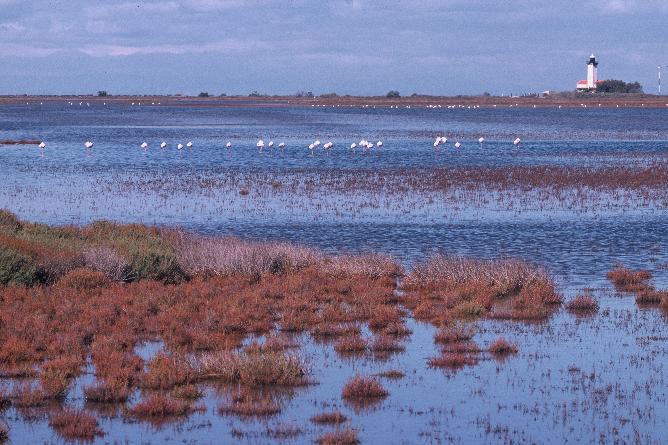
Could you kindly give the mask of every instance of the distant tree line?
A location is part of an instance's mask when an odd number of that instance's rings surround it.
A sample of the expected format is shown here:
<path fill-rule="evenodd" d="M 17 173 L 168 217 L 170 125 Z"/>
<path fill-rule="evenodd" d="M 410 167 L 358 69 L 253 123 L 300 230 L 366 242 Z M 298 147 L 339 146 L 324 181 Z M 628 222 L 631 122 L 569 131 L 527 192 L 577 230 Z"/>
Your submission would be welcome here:
<path fill-rule="evenodd" d="M 629 83 L 619 80 L 612 79 L 602 81 L 597 84 L 596 92 L 601 93 L 643 93 L 643 88 L 639 82 L 629 82 Z"/>

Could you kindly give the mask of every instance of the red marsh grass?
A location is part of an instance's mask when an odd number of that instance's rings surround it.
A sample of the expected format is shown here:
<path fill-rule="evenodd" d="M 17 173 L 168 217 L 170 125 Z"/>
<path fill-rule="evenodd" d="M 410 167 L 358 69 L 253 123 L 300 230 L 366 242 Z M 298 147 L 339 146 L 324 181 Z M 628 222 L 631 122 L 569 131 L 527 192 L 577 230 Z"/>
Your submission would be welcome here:
<path fill-rule="evenodd" d="M 9 428 L 5 422 L 4 421 L 0 421 L 0 443 L 2 443 L 6 442 L 9 438 Z"/>
<path fill-rule="evenodd" d="M 162 352 L 158 352 L 148 363 L 148 371 L 141 377 L 142 387 L 150 389 L 171 389 L 178 385 L 183 385 L 192 381 L 194 377 L 193 371 L 190 365 L 183 359 L 167 355 Z"/>
<path fill-rule="evenodd" d="M 402 352 L 405 350 L 405 346 L 398 340 L 394 336 L 382 335 L 376 335 L 373 340 L 370 347 L 371 351 L 375 353 L 393 353 Z"/>
<path fill-rule="evenodd" d="M 590 295 L 586 294 L 580 294 L 575 297 L 566 304 L 566 309 L 570 312 L 578 314 L 591 314 L 597 312 L 599 307 L 598 301 Z"/>
<path fill-rule="evenodd" d="M 387 397 L 389 393 L 376 378 L 366 377 L 359 375 L 357 375 L 349 380 L 344 387 L 342 393 L 343 399 L 350 401 L 357 401 L 361 402 L 369 400 L 374 401 Z"/>
<path fill-rule="evenodd" d="M 329 432 L 324 434 L 316 439 L 316 443 L 320 445 L 356 445 L 360 443 L 357 432 L 354 430 L 347 427 L 343 429 Z"/>
<path fill-rule="evenodd" d="M 61 436 L 67 440 L 78 440 L 91 441 L 98 437 L 104 436 L 104 432 L 98 427 L 98 423 L 95 416 L 80 410 L 69 408 L 63 410 L 51 415 L 49 419 L 49 425 L 57 431 Z"/>
<path fill-rule="evenodd" d="M 155 394 L 137 404 L 128 410 L 129 415 L 141 420 L 147 420 L 161 422 L 161 419 L 173 417 L 183 417 L 195 410 L 200 410 L 204 408 L 200 407 L 194 407 L 188 402 L 167 397 L 159 394 Z"/>
<path fill-rule="evenodd" d="M 442 344 L 467 341 L 473 338 L 476 330 L 471 326 L 461 325 L 457 325 L 440 327 L 434 337 L 434 342 Z"/>
<path fill-rule="evenodd" d="M 652 278 L 651 272 L 643 270 L 639 271 L 634 271 L 617 264 L 614 268 L 607 273 L 607 278 L 612 282 L 615 287 L 615 289 L 621 292 L 636 292 L 646 288 L 646 282 Z"/>
<path fill-rule="evenodd" d="M 124 381 L 113 380 L 100 383 L 93 386 L 88 386 L 84 388 L 84 395 L 87 402 L 96 403 L 124 403 L 129 399 L 131 392 L 128 383 Z"/>
<path fill-rule="evenodd" d="M 346 355 L 357 354 L 365 352 L 368 348 L 368 342 L 362 337 L 356 333 L 355 334 L 343 337 L 336 341 L 334 345 L 335 351 L 341 355 Z"/>
<path fill-rule="evenodd" d="M 325 412 L 315 415 L 310 418 L 310 421 L 317 424 L 338 424 L 345 423 L 348 419 L 344 414 L 339 411 L 332 411 L 330 412 Z"/>
<path fill-rule="evenodd" d="M 428 360 L 428 365 L 431 367 L 448 369 L 454 371 L 459 370 L 467 366 L 472 366 L 478 363 L 478 358 L 475 356 L 467 353 L 455 352 L 444 352 L 438 357 L 433 357 Z"/>
<path fill-rule="evenodd" d="M 235 415 L 243 418 L 262 417 L 272 416 L 281 412 L 281 406 L 268 395 L 242 387 L 231 396 L 230 400 L 220 405 L 218 409 L 219 414 L 224 415 Z"/>
<path fill-rule="evenodd" d="M 636 302 L 640 305 L 657 305 L 662 303 L 668 301 L 668 291 L 664 290 L 657 290 L 652 286 L 648 286 L 642 289 L 637 292 L 636 297 Z"/>
<path fill-rule="evenodd" d="M 545 270 L 520 260 L 511 259 L 483 260 L 439 255 L 435 255 L 424 262 L 417 264 L 405 279 L 404 284 L 406 296 L 403 302 L 413 313 L 417 319 L 429 322 L 437 326 L 447 326 L 454 319 L 471 321 L 482 317 L 501 318 L 508 318 L 516 320 L 534 320 L 548 318 L 554 306 L 561 304 L 563 298 L 557 293 L 553 280 Z"/>
<path fill-rule="evenodd" d="M 259 354 L 244 354 L 224 351 L 215 353 L 204 353 L 198 358 L 196 366 L 199 379 L 212 379 L 254 387 L 263 386 L 300 386 L 310 383 L 308 379 L 309 370 L 303 362 L 297 355 L 280 352 L 275 352 Z"/>
<path fill-rule="evenodd" d="M 492 343 L 487 350 L 496 357 L 504 357 L 511 354 L 516 354 L 518 351 L 518 347 L 508 341 L 504 337 L 500 337 Z"/>
<path fill-rule="evenodd" d="M 403 371 L 395 369 L 392 369 L 384 371 L 375 374 L 376 376 L 394 380 L 403 378 L 406 374 Z"/>
<path fill-rule="evenodd" d="M 10 397 L 14 406 L 21 408 L 29 408 L 42 406 L 47 402 L 48 396 L 43 390 L 42 388 L 36 387 L 29 383 L 18 383 L 14 387 Z"/>

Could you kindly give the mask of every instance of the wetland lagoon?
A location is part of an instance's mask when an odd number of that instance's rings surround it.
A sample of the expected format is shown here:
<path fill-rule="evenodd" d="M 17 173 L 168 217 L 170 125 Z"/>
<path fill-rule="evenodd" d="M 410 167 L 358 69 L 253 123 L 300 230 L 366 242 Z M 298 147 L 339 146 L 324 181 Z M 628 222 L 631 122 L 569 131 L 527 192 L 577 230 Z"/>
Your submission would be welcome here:
<path fill-rule="evenodd" d="M 91 101 L 90 105 L 53 100 L 0 105 L 0 140 L 32 142 L 0 146 L 0 437 L 12 443 L 503 443 L 662 443 L 668 433 L 667 388 L 668 342 L 668 108 L 495 107 L 251 106 L 154 105 Z M 349 147 L 362 139 L 383 144 L 367 149 Z M 316 139 L 333 148 L 309 147 Z M 446 143 L 433 146 L 436 137 L 447 137 Z M 258 149 L 257 140 L 276 144 Z"/>

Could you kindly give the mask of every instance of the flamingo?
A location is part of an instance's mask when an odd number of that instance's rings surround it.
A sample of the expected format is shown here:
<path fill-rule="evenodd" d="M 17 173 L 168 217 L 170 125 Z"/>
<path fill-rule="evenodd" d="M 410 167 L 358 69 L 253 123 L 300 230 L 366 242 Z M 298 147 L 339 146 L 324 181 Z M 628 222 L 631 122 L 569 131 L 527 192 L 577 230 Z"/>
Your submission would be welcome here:
<path fill-rule="evenodd" d="M 261 152 L 263 150 L 264 146 L 265 145 L 263 140 L 261 139 L 257 142 L 256 146 L 260 149 Z"/>
<path fill-rule="evenodd" d="M 282 143 L 279 143 L 278 147 L 281 149 L 284 149 L 286 144 L 284 142 L 280 142 Z"/>
<path fill-rule="evenodd" d="M 459 149 L 460 148 L 462 144 L 460 142 L 456 142 L 455 144 L 455 148 Z"/>
<path fill-rule="evenodd" d="M 332 142 L 328 142 L 323 145 L 323 147 L 326 149 L 330 149 L 332 148 L 334 144 Z"/>
<path fill-rule="evenodd" d="M 144 142 L 139 146 L 143 149 L 146 150 L 148 148 L 148 144 L 145 142 Z"/>
<path fill-rule="evenodd" d="M 519 147 L 521 143 L 521 140 L 518 136 L 513 142 L 514 145 L 518 147 Z"/>
<path fill-rule="evenodd" d="M 41 149 L 44 149 L 46 146 L 47 145 L 43 142 L 41 142 L 38 147 Z"/>
<path fill-rule="evenodd" d="M 269 149 L 270 148 L 273 148 L 274 144 L 273 140 L 272 142 L 271 140 L 268 144 Z"/>
<path fill-rule="evenodd" d="M 479 144 L 480 144 L 480 148 L 484 147 L 483 146 L 484 141 L 485 141 L 484 137 L 480 137 L 478 140 Z"/>
<path fill-rule="evenodd" d="M 231 142 L 227 142 L 226 147 L 226 148 L 230 148 L 232 147 L 232 143 Z"/>
<path fill-rule="evenodd" d="M 84 144 L 85 148 L 89 149 L 93 147 L 94 143 L 90 141 L 86 141 Z"/>
<path fill-rule="evenodd" d="M 354 150 L 357 146 L 357 145 L 356 143 L 352 143 L 350 147 L 350 148 Z"/>
<path fill-rule="evenodd" d="M 164 149 L 165 147 L 166 149 L 167 143 L 163 141 L 160 145 L 160 148 Z"/>
<path fill-rule="evenodd" d="M 177 146 L 178 151 L 179 150 L 183 149 L 183 146 L 180 142 Z"/>
<path fill-rule="evenodd" d="M 383 142 L 382 141 L 378 141 L 376 145 L 377 147 L 381 147 L 383 146 Z"/>
<path fill-rule="evenodd" d="M 190 141 L 185 145 L 189 148 L 192 148 L 193 147 L 193 143 Z"/>

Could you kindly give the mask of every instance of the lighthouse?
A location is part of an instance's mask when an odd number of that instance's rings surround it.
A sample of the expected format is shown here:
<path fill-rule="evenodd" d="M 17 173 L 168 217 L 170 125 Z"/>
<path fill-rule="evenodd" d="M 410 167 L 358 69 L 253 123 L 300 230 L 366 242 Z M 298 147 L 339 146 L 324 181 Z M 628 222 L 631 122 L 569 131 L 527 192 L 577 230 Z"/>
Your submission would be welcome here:
<path fill-rule="evenodd" d="M 595 89 L 597 85 L 598 79 L 597 70 L 598 62 L 594 54 L 591 54 L 587 64 L 587 79 L 578 81 L 577 86 L 577 90 L 586 90 Z"/>

